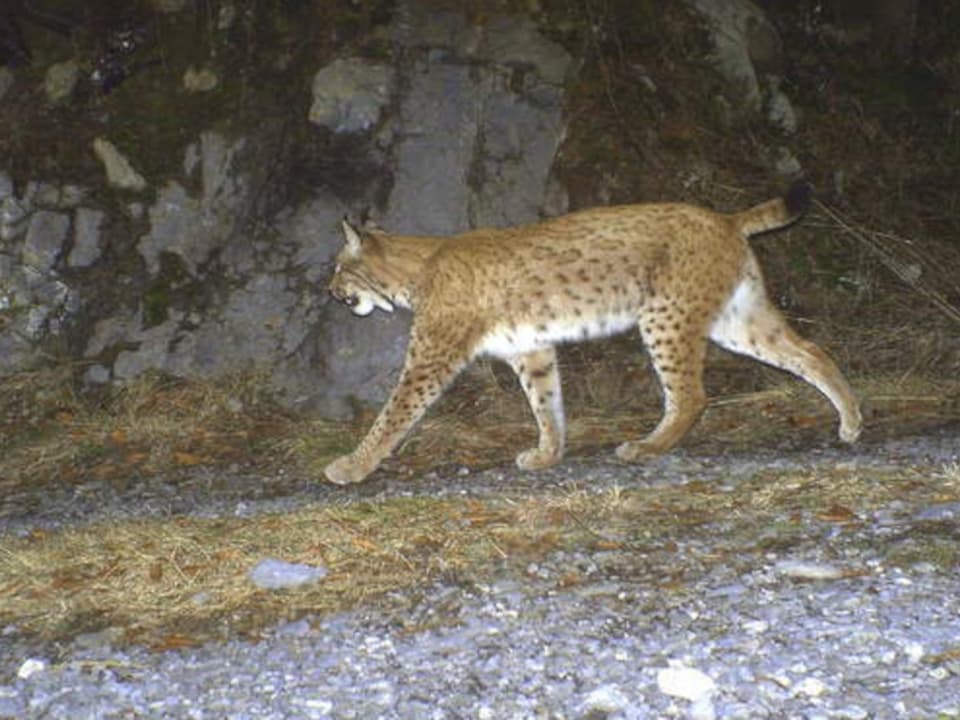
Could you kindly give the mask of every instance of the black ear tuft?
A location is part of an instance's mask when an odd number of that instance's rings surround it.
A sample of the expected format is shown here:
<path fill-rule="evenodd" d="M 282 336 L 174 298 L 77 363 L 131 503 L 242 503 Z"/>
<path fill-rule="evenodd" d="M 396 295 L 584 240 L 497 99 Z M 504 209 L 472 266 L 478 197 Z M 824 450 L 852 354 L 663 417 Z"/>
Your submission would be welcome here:
<path fill-rule="evenodd" d="M 792 183 L 785 196 L 784 200 L 788 213 L 792 216 L 797 216 L 806 212 L 812 203 L 814 192 L 814 188 L 809 182 L 804 179 L 798 179 Z"/>

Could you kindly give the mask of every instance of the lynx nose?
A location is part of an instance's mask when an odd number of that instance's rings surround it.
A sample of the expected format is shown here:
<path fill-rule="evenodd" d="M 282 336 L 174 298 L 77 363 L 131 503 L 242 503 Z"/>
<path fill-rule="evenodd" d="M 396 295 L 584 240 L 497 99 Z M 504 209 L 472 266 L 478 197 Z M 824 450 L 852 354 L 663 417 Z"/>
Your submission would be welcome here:
<path fill-rule="evenodd" d="M 334 299 L 350 308 L 354 307 L 359 303 L 359 299 L 357 295 L 344 295 L 338 292 L 336 289 L 330 288 L 329 290 L 330 294 Z"/>

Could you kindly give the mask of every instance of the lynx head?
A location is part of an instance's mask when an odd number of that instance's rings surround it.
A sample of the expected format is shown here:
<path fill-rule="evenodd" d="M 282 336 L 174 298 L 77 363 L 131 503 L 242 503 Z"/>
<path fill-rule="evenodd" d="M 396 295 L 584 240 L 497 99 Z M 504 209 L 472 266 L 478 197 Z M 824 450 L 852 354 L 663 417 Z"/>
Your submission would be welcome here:
<path fill-rule="evenodd" d="M 378 260 L 382 260 L 382 251 L 375 233 L 358 232 L 344 219 L 342 226 L 346 242 L 336 258 L 334 272 L 329 285 L 329 291 L 334 298 L 349 307 L 353 313 L 359 316 L 367 316 L 377 307 L 387 312 L 393 312 L 394 304 L 387 289 L 378 277 L 376 269 Z"/>

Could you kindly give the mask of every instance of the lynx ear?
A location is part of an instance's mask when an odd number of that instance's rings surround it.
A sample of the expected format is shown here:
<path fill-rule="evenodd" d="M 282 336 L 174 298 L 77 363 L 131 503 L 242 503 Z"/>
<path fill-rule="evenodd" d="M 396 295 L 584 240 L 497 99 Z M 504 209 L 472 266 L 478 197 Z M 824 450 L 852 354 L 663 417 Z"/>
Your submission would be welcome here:
<path fill-rule="evenodd" d="M 346 241 L 346 249 L 349 254 L 357 256 L 360 254 L 362 241 L 360 235 L 348 221 L 344 218 L 342 221 L 342 228 Z"/>

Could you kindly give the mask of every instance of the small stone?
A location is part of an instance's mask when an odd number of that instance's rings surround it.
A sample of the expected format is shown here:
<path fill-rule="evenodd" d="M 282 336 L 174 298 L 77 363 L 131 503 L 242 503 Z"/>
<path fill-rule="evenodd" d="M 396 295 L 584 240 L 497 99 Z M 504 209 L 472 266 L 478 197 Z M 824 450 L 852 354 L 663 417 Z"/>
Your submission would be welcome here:
<path fill-rule="evenodd" d="M 207 92 L 216 88 L 218 84 L 218 77 L 213 71 L 207 68 L 202 68 L 198 69 L 192 66 L 185 71 L 183 78 L 183 85 L 185 90 L 192 93 L 199 92 Z"/>
<path fill-rule="evenodd" d="M 96 364 L 89 367 L 83 374 L 83 380 L 85 384 L 92 385 L 103 385 L 110 381 L 110 369 L 100 364 Z"/>
<path fill-rule="evenodd" d="M 327 570 L 322 567 L 291 563 L 271 558 L 260 561 L 250 572 L 249 577 L 254 584 L 263 589 L 279 589 L 296 587 L 319 581 L 327 575 Z"/>
<path fill-rule="evenodd" d="M 692 703 L 689 710 L 689 714 L 690 720 L 715 720 L 716 716 L 716 711 L 712 700 L 709 693 L 699 698 Z"/>
<path fill-rule="evenodd" d="M 46 671 L 48 664 L 46 660 L 35 658 L 31 658 L 24 661 L 19 668 L 17 672 L 17 677 L 24 680 L 28 679 L 33 676 Z"/>
<path fill-rule="evenodd" d="M 102 138 L 96 138 L 93 142 L 93 150 L 104 165 L 107 174 L 108 184 L 123 189 L 138 191 L 145 189 L 147 184 L 143 176 L 136 172 L 128 160 L 116 148 L 111 142 Z"/>
<path fill-rule="evenodd" d="M 27 211 L 22 202 L 12 195 L 0 199 L 0 240 L 11 240 L 22 234 L 25 224 L 22 222 L 27 215 Z"/>
<path fill-rule="evenodd" d="M 926 654 L 926 650 L 922 643 L 916 642 L 908 642 L 901 648 L 911 663 L 918 663 L 922 661 Z"/>
<path fill-rule="evenodd" d="M 774 568 L 777 573 L 797 580 L 835 580 L 843 577 L 843 570 L 832 565 L 789 560 L 784 560 L 776 564 Z"/>
<path fill-rule="evenodd" d="M 75 89 L 79 76 L 79 64 L 72 59 L 67 61 L 52 65 L 48 70 L 45 77 L 44 87 L 48 98 L 52 103 L 59 103 L 69 98 Z"/>
<path fill-rule="evenodd" d="M 222 32 L 230 29 L 236 18 L 237 13 L 236 6 L 231 2 L 226 2 L 221 4 L 218 14 L 217 23 L 217 29 Z"/>
<path fill-rule="evenodd" d="M 70 267 L 81 268 L 88 267 L 96 262 L 100 256 L 100 227 L 105 215 L 101 211 L 85 208 L 79 208 L 76 213 L 74 221 L 74 245 L 67 258 L 67 262 Z"/>
<path fill-rule="evenodd" d="M 771 125 L 789 135 L 795 133 L 798 127 L 798 120 L 796 112 L 788 97 L 776 84 L 771 91 L 767 106 L 767 118 Z"/>
<path fill-rule="evenodd" d="M 755 635 L 766 633 L 769 628 L 769 623 L 762 620 L 747 620 L 742 625 L 743 629 L 750 634 Z"/>
<path fill-rule="evenodd" d="M 786 177 L 798 176 L 802 171 L 802 166 L 793 154 L 785 147 L 779 147 L 774 151 L 772 160 L 774 169 L 779 175 Z"/>
<path fill-rule="evenodd" d="M 589 693 L 583 702 L 582 712 L 588 716 L 595 713 L 611 714 L 622 711 L 630 704 L 623 692 L 615 685 L 609 684 L 597 688 Z"/>
<path fill-rule="evenodd" d="M 662 693 L 695 702 L 705 697 L 709 697 L 717 688 L 712 678 L 697 669 L 681 666 L 677 666 L 660 670 L 657 677 L 658 685 Z"/>
<path fill-rule="evenodd" d="M 70 219 L 67 214 L 50 211 L 38 211 L 32 216 L 28 226 L 26 239 L 23 249 L 23 262 L 32 267 L 42 274 L 49 272 L 58 261 L 63 251 L 70 225 Z"/>
<path fill-rule="evenodd" d="M 276 630 L 276 635 L 280 636 L 297 637 L 307 637 L 313 633 L 313 628 L 309 620 L 305 618 L 300 619 L 280 625 Z"/>
<path fill-rule="evenodd" d="M 313 79 L 313 101 L 309 114 L 310 122 L 330 128 L 333 132 L 361 132 L 369 129 L 376 123 L 382 110 L 390 100 L 393 83 L 393 70 L 387 66 L 369 63 L 360 59 L 353 58 L 336 60 L 318 71 Z"/>
<path fill-rule="evenodd" d="M 794 695 L 804 695 L 808 697 L 819 697 L 825 694 L 828 689 L 825 683 L 817 678 L 811 677 L 807 677 L 797 683 L 794 689 Z"/>

